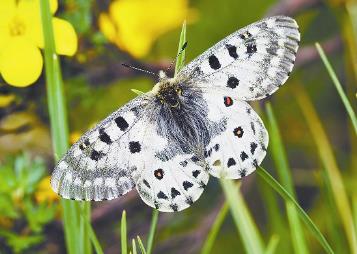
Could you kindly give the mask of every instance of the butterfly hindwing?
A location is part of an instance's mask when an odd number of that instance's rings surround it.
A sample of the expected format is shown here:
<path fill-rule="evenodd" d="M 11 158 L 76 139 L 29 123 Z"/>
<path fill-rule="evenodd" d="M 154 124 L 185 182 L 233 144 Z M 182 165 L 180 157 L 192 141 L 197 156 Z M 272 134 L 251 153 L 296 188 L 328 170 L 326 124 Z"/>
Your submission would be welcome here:
<path fill-rule="evenodd" d="M 207 184 L 209 179 L 209 175 L 202 163 L 200 164 L 190 155 L 179 155 L 165 162 L 158 160 L 153 163 L 146 165 L 142 173 L 136 182 L 138 191 L 143 201 L 150 206 L 164 212 L 180 211 L 192 205 L 201 195 Z"/>
<path fill-rule="evenodd" d="M 240 99 L 248 101 L 262 99 L 274 93 L 287 79 L 293 67 L 300 38 L 297 24 L 295 20 L 291 18 L 283 16 L 277 16 L 264 19 L 239 30 L 224 39 L 209 49 L 186 66 L 183 69 L 178 75 L 184 80 L 189 77 L 186 81 L 194 86 L 198 86 L 213 91 L 218 89 L 222 89 L 228 92 L 232 92 Z"/>
<path fill-rule="evenodd" d="M 216 177 L 223 178 L 236 179 L 241 178 L 253 172 L 265 157 L 268 144 L 268 134 L 262 121 L 249 104 L 239 99 L 235 99 L 227 94 L 220 93 L 218 94 L 204 93 L 204 97 L 209 107 L 209 113 L 208 118 L 213 121 L 218 121 L 224 119 L 225 123 L 225 130 L 214 137 L 212 139 L 206 148 L 205 157 L 210 170 L 210 174 Z"/>

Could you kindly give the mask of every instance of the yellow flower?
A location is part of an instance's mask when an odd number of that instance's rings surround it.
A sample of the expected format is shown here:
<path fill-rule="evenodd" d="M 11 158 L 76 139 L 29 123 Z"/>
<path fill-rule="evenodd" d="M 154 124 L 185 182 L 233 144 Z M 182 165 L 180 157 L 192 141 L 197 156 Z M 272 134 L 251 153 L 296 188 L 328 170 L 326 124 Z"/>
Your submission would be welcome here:
<path fill-rule="evenodd" d="M 184 20 L 194 18 L 196 12 L 188 7 L 188 0 L 172 0 L 168 1 L 164 0 L 115 0 L 110 4 L 109 13 L 102 13 L 99 18 L 99 26 L 101 30 L 110 42 L 114 43 L 120 48 L 128 52 L 138 58 L 143 57 L 148 54 L 153 44 L 158 37 L 169 31 L 181 26 Z"/>
<path fill-rule="evenodd" d="M 43 65 L 43 59 L 39 48 L 43 48 L 44 44 L 42 29 L 39 0 L 0 0 L 0 72 L 4 80 L 11 85 L 19 87 L 25 87 L 35 82 L 39 77 L 42 71 Z M 52 20 L 53 24 L 56 47 L 57 54 L 73 56 L 77 49 L 77 36 L 71 24 L 61 19 L 54 17 Z M 57 0 L 50 0 L 50 4 L 52 15 L 56 12 L 58 5 Z"/>
<path fill-rule="evenodd" d="M 50 185 L 50 176 L 46 176 L 48 177 L 43 178 L 39 184 L 37 189 L 35 193 L 35 198 L 38 203 L 44 203 L 42 202 L 53 203 L 51 202 L 56 201 L 59 199 L 57 194 L 54 192 L 53 191 Z"/>

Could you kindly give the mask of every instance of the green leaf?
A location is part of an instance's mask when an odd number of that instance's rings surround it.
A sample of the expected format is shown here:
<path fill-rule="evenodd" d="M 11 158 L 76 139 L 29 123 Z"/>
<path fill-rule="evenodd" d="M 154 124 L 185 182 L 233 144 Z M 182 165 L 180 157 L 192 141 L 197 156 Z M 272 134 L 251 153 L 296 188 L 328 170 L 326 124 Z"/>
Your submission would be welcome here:
<path fill-rule="evenodd" d="M 332 254 L 334 253 L 328 242 L 317 227 L 306 213 L 285 188 L 278 183 L 266 170 L 261 167 L 259 167 L 257 171 L 260 177 L 282 196 L 285 201 L 288 201 L 293 203 L 297 209 L 298 213 L 300 217 L 306 225 L 309 230 L 315 237 L 320 243 L 327 253 Z"/>
<path fill-rule="evenodd" d="M 350 118 L 356 135 L 357 135 L 357 120 L 356 115 L 344 91 L 340 82 L 337 77 L 337 76 L 332 67 L 319 43 L 315 43 L 315 45 L 320 56 L 332 80 L 340 96 L 348 114 Z"/>

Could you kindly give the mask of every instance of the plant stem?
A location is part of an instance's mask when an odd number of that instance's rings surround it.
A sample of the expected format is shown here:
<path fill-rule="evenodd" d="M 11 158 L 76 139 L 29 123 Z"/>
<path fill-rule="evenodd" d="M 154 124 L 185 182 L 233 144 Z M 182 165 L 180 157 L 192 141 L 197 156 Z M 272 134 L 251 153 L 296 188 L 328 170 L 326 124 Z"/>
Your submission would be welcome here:
<path fill-rule="evenodd" d="M 153 242 L 157 225 L 159 213 L 159 211 L 155 209 L 153 209 L 152 216 L 151 224 L 149 233 L 148 237 L 146 250 L 147 254 L 151 254 L 153 245 Z"/>

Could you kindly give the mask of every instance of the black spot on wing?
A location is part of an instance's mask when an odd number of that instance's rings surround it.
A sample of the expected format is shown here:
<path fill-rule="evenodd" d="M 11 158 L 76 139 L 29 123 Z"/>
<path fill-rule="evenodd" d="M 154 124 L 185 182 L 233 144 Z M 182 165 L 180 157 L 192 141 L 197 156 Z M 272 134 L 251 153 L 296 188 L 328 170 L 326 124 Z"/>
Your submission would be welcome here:
<path fill-rule="evenodd" d="M 235 162 L 234 158 L 229 158 L 228 162 L 227 163 L 227 167 L 230 167 L 236 165 L 236 160 Z"/>
<path fill-rule="evenodd" d="M 251 154 L 255 154 L 254 153 L 257 147 L 257 144 L 254 142 L 253 141 L 250 145 L 250 148 Z"/>
<path fill-rule="evenodd" d="M 192 172 L 192 174 L 196 179 L 198 176 L 201 172 L 200 170 L 196 170 Z"/>
<path fill-rule="evenodd" d="M 116 124 L 121 131 L 125 131 L 129 126 L 127 122 L 123 117 L 120 116 L 115 119 Z"/>
<path fill-rule="evenodd" d="M 178 207 L 177 204 L 170 204 L 171 209 L 176 212 L 178 211 Z"/>
<path fill-rule="evenodd" d="M 151 186 L 150 185 L 144 178 L 143 182 L 150 190 Z"/>
<path fill-rule="evenodd" d="M 135 141 L 131 141 L 130 143 L 129 141 L 129 149 L 131 153 L 139 153 L 141 150 L 141 146 L 139 142 Z"/>
<path fill-rule="evenodd" d="M 182 194 L 178 191 L 178 190 L 173 187 L 171 189 L 171 198 L 173 199 L 177 196 Z"/>
<path fill-rule="evenodd" d="M 108 134 L 106 133 L 104 128 L 100 128 L 102 129 L 99 129 L 99 139 L 103 142 L 109 145 L 110 143 L 111 145 L 112 141 Z"/>
<path fill-rule="evenodd" d="M 239 80 L 235 77 L 231 76 L 233 77 L 229 77 L 227 83 L 227 87 L 234 89 L 235 88 L 239 85 Z"/>
<path fill-rule="evenodd" d="M 241 152 L 240 156 L 243 162 L 244 161 L 248 158 L 248 156 L 244 151 L 242 152 Z"/>
<path fill-rule="evenodd" d="M 215 55 L 211 55 L 209 58 L 209 64 L 212 69 L 216 70 L 220 68 L 221 66 L 221 65 L 218 59 Z"/>
<path fill-rule="evenodd" d="M 159 199 L 163 199 L 167 200 L 168 198 L 165 193 L 164 194 L 161 190 L 157 195 L 157 196 Z"/>
<path fill-rule="evenodd" d="M 194 185 L 192 183 L 188 181 L 184 181 L 183 184 L 183 186 L 185 190 L 186 191 Z"/>
<path fill-rule="evenodd" d="M 90 157 L 91 159 L 97 161 L 104 156 L 104 153 L 96 151 L 97 150 L 92 150 Z"/>
<path fill-rule="evenodd" d="M 235 46 L 228 44 L 227 43 L 226 47 L 230 56 L 235 59 L 237 59 L 238 58 L 237 49 Z"/>
<path fill-rule="evenodd" d="M 256 44 L 248 44 L 246 48 L 248 54 L 252 54 L 257 52 L 257 49 Z"/>

